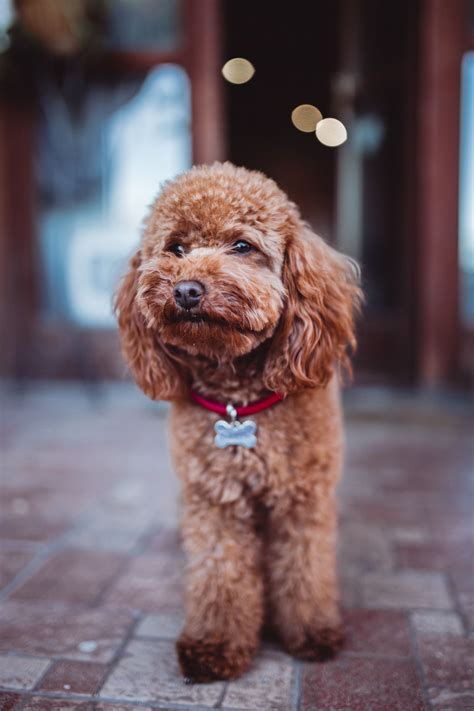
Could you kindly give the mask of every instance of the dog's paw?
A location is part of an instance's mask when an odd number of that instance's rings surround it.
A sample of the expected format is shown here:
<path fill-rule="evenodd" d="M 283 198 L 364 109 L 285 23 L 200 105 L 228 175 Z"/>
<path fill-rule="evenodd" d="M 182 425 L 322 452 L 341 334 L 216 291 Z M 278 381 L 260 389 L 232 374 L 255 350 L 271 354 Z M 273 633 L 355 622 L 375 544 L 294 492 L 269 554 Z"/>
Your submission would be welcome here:
<path fill-rule="evenodd" d="M 253 650 L 233 645 L 225 641 L 220 642 L 193 639 L 183 634 L 176 643 L 178 658 L 183 675 L 188 683 L 203 683 L 221 680 L 235 679 L 243 674 L 251 664 L 253 654 Z"/>
<path fill-rule="evenodd" d="M 315 661 L 322 662 L 327 661 L 335 657 L 344 645 L 345 638 L 343 630 L 340 626 L 335 628 L 324 628 L 306 633 L 303 639 L 291 643 L 287 645 L 289 653 L 298 658 L 307 661 Z"/>

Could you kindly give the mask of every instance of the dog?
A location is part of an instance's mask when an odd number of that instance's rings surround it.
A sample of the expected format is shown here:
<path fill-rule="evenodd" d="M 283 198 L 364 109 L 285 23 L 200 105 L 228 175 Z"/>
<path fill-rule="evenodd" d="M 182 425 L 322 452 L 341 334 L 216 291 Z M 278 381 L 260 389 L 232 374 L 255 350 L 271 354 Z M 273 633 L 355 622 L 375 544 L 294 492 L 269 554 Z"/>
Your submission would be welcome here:
<path fill-rule="evenodd" d="M 287 652 L 305 660 L 322 660 L 332 657 L 343 643 L 335 566 L 336 522 L 335 488 L 340 474 L 343 445 L 339 373 L 350 368 L 349 352 L 355 348 L 354 321 L 362 299 L 357 266 L 311 231 L 296 207 L 273 181 L 260 173 L 226 163 L 199 166 L 165 184 L 146 218 L 141 243 L 117 292 L 115 304 L 123 353 L 138 386 L 153 400 L 171 400 L 171 450 L 182 491 L 182 538 L 187 558 L 186 581 L 186 622 L 176 645 L 181 671 L 191 683 L 236 678 L 248 670 L 265 626 L 275 631 Z"/>

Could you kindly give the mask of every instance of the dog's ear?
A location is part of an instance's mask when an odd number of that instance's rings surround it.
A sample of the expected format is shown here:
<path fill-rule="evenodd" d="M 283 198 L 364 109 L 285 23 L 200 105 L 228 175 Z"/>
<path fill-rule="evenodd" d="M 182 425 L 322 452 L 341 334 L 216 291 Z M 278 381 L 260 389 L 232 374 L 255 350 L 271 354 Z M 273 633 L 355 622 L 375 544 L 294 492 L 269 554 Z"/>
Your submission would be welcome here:
<path fill-rule="evenodd" d="M 354 261 L 335 251 L 305 225 L 301 225 L 292 232 L 288 241 L 283 270 L 283 279 L 286 291 L 286 305 L 267 357 L 264 376 L 266 388 L 286 394 L 301 388 L 313 388 L 327 383 L 332 375 L 335 367 L 340 367 L 350 372 L 350 363 L 347 348 L 355 350 L 354 316 L 362 301 L 362 293 L 359 287 L 359 268 Z"/>
<path fill-rule="evenodd" d="M 118 321 L 122 351 L 136 382 L 148 397 L 154 400 L 171 400 L 178 399 L 182 394 L 182 380 L 177 368 L 166 352 L 165 348 L 157 336 L 147 325 L 146 321 L 137 304 L 137 297 L 139 274 L 139 269 L 141 261 L 140 250 L 130 260 L 129 269 L 120 285 L 114 301 L 114 307 Z"/>

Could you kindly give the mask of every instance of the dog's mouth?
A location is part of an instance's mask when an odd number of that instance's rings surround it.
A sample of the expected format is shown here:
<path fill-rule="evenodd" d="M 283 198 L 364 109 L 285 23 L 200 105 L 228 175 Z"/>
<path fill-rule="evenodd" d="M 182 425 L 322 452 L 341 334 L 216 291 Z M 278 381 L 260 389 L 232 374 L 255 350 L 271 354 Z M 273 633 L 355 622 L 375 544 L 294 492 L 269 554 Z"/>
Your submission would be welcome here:
<path fill-rule="evenodd" d="M 219 360 L 230 355 L 234 358 L 248 352 L 272 334 L 275 326 L 264 324 L 260 329 L 258 323 L 252 328 L 253 324 L 237 319 L 239 313 L 230 309 L 215 310 L 211 312 L 206 309 L 178 309 L 168 304 L 161 312 L 160 329 L 160 339 L 169 346 L 177 347 L 192 355 L 201 355 Z"/>
<path fill-rule="evenodd" d="M 205 314 L 201 312 L 187 311 L 182 312 L 178 313 L 172 318 L 170 320 L 171 323 L 178 323 L 182 322 L 189 323 L 216 323 L 216 320 L 211 318 Z"/>
<path fill-rule="evenodd" d="M 164 335 L 169 336 L 174 340 L 182 339 L 186 342 L 190 339 L 210 339 L 214 342 L 221 342 L 235 335 L 239 335 L 247 339 L 252 338 L 259 339 L 272 331 L 275 325 L 256 317 L 254 311 L 244 304 L 220 305 L 205 304 L 187 309 L 178 307 L 169 300 L 161 309 L 157 320 L 165 331 Z M 249 317 L 247 318 L 246 308 L 249 308 Z"/>
<path fill-rule="evenodd" d="M 209 315 L 200 311 L 190 311 L 177 312 L 171 315 L 168 315 L 167 320 L 170 325 L 185 324 L 214 326 L 224 330 L 231 330 L 238 331 L 242 333 L 248 333 L 252 330 L 225 319 Z"/>

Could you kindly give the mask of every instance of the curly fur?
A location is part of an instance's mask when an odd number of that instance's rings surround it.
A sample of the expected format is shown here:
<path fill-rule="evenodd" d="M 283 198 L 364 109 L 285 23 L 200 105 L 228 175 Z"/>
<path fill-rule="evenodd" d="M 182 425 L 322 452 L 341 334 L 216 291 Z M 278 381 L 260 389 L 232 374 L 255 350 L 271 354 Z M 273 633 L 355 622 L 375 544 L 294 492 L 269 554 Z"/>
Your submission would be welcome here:
<path fill-rule="evenodd" d="M 336 513 L 334 493 L 341 465 L 342 431 L 337 368 L 349 368 L 348 347 L 355 348 L 354 315 L 361 301 L 357 266 L 331 248 L 302 221 L 298 210 L 272 180 L 256 172 L 219 163 L 195 168 L 164 186 L 146 220 L 142 242 L 118 291 L 116 304 L 123 351 L 136 382 L 150 398 L 172 401 L 171 438 L 174 463 L 182 485 L 182 530 L 187 559 L 187 618 L 176 648 L 184 675 L 194 681 L 235 678 L 249 668 L 264 623 L 273 625 L 288 651 L 307 660 L 331 657 L 342 643 L 335 564 Z M 258 445 L 252 450 L 234 447 L 218 450 L 213 443 L 213 427 L 218 416 L 194 404 L 187 395 L 189 387 L 221 402 L 245 404 L 275 390 L 286 396 L 283 402 L 254 416 L 258 427 Z M 197 317 L 192 317 L 175 303 L 172 289 L 180 280 L 198 280 L 206 288 Z M 231 245 L 243 238 L 256 248 L 247 254 L 236 254 Z M 186 250 L 182 259 L 168 249 L 177 242 Z"/>

